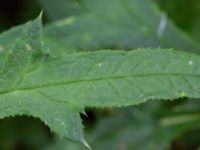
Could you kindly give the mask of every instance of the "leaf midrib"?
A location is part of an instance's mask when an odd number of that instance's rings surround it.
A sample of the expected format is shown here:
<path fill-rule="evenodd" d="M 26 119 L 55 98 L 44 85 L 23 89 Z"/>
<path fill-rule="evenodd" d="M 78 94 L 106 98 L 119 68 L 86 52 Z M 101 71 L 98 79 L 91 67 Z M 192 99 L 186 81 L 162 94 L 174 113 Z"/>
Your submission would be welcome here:
<path fill-rule="evenodd" d="M 49 87 L 63 85 L 70 84 L 74 84 L 86 82 L 94 82 L 106 80 L 117 80 L 130 78 L 145 77 L 165 76 L 178 76 L 182 77 L 189 76 L 196 77 L 200 77 L 200 74 L 195 74 L 185 73 L 181 74 L 183 73 L 153 73 L 151 74 L 138 74 L 132 75 L 116 76 L 105 77 L 90 79 L 73 80 L 72 81 L 60 82 L 48 84 L 38 85 L 27 87 L 23 87 L 13 90 L 14 89 L 4 91 L 0 91 L 0 94 L 6 94 L 18 91 L 23 91 L 39 89 Z"/>

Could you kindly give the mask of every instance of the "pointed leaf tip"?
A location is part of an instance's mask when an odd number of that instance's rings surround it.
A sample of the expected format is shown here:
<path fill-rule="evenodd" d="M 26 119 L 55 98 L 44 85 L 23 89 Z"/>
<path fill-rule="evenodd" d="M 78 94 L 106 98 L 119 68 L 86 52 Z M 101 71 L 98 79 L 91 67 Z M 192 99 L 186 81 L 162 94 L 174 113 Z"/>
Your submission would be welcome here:
<path fill-rule="evenodd" d="M 90 150 L 92 150 L 92 149 L 86 141 L 83 141 L 83 145 Z"/>
<path fill-rule="evenodd" d="M 39 15 L 39 16 L 37 17 L 42 18 L 43 14 L 43 10 L 42 10 Z"/>

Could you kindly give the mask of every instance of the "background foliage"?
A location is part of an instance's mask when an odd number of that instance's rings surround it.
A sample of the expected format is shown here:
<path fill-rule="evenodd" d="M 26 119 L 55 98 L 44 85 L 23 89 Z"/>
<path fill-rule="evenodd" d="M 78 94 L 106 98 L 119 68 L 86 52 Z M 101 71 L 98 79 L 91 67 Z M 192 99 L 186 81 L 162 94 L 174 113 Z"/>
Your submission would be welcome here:
<path fill-rule="evenodd" d="M 52 52 L 54 47 L 59 47 L 57 55 L 62 55 L 66 47 L 69 49 L 69 53 L 73 53 L 77 51 L 92 51 L 96 49 L 124 49 L 128 50 L 138 48 L 170 48 L 179 49 L 199 54 L 200 47 L 198 42 L 200 42 L 200 1 L 196 0 L 132 0 L 110 0 L 112 1 L 100 0 L 96 1 L 92 0 L 36 0 L 29 1 L 25 0 L 3 0 L 0 6 L 0 32 L 34 18 L 43 10 L 44 12 L 44 29 L 46 45 Z M 162 102 L 150 101 L 144 104 L 125 108 L 86 109 L 86 114 L 81 116 L 85 127 L 86 137 L 88 142 L 94 150 L 130 150 L 134 149 L 143 150 L 162 150 L 166 149 L 177 150 L 197 150 L 200 146 L 200 102 L 197 100 L 190 100 L 183 97 L 179 100 Z M 39 119 L 23 116 L 0 119 L 0 149 L 5 150 L 20 150 L 24 149 L 35 150 L 74 150 L 82 150 L 86 149 L 84 146 L 66 139 L 61 140 L 43 123 Z M 14 35 L 5 34 L 10 38 L 6 40 L 1 40 L 4 35 L 0 36 L 0 42 L 8 46 L 11 39 L 17 36 L 18 31 L 14 28 Z"/>

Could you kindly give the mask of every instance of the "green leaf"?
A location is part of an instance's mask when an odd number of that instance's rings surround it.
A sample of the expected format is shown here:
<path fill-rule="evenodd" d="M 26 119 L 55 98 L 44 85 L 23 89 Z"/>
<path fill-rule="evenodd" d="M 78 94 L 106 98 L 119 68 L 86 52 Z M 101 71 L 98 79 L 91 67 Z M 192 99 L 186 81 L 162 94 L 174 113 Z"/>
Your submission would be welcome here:
<path fill-rule="evenodd" d="M 1 87 L 0 90 L 2 91 L 6 91 L 10 89 L 15 89 L 18 84 L 20 83 L 23 78 L 23 76 L 26 71 L 27 67 L 28 67 L 30 62 L 34 60 L 36 58 L 32 58 L 31 55 L 38 55 L 42 49 L 41 45 L 42 40 L 41 36 L 42 36 L 41 20 L 39 17 L 37 21 L 36 19 L 32 24 L 28 23 L 24 28 L 20 37 L 21 38 L 17 38 L 10 51 L 7 52 L 7 55 L 4 56 L 5 58 L 1 60 L 1 70 L 0 74 L 1 78 L 0 83 Z"/>
<path fill-rule="evenodd" d="M 59 57 L 50 52 L 46 55 L 46 48 L 43 47 L 41 17 L 23 26 L 22 32 L 8 50 L 4 50 L 5 53 L 0 62 L 0 74 L 1 78 L 0 83 L 0 118 L 4 118 L 9 116 L 22 115 L 27 115 L 39 118 L 61 137 L 67 137 L 80 142 L 88 146 L 84 139 L 81 122 L 79 114 L 86 107 L 127 106 L 142 103 L 148 100 L 155 99 L 174 99 L 182 97 L 196 98 L 200 97 L 199 92 L 200 82 L 199 78 L 200 72 L 199 63 L 200 65 L 200 56 L 193 54 L 166 49 L 140 49 L 128 52 L 120 51 L 101 51 L 80 53 L 68 54 L 64 54 Z"/>
<path fill-rule="evenodd" d="M 83 12 L 79 14 L 73 15 L 64 20 L 53 23 L 46 27 L 45 32 L 47 36 L 53 38 L 53 39 L 63 43 L 68 47 L 76 48 L 74 50 L 89 50 L 100 49 L 104 48 L 119 49 L 151 48 L 172 48 L 179 49 L 187 51 L 199 53 L 199 46 L 195 43 L 185 34 L 176 27 L 174 25 L 167 17 L 165 13 L 160 11 L 157 7 L 152 1 L 148 0 L 115 0 L 109 1 L 103 0 L 99 1 L 90 0 L 82 2 L 80 8 Z"/>
<path fill-rule="evenodd" d="M 18 86 L 18 90 L 28 92 L 37 91 L 44 94 L 49 97 L 56 100 L 57 99 L 64 102 L 84 107 L 85 106 L 93 107 L 94 106 L 99 106 L 103 107 L 108 106 L 125 106 L 140 103 L 150 99 L 175 99 L 180 97 L 199 98 L 200 83 L 199 78 L 200 69 L 199 67 L 200 59 L 198 55 L 181 52 L 177 52 L 172 50 L 159 50 L 142 49 L 129 52 L 115 51 L 105 51 L 82 53 L 68 55 L 58 59 L 55 58 L 44 61 L 42 65 L 35 70 L 26 74 L 22 83 Z"/>
<path fill-rule="evenodd" d="M 64 102 L 55 101 L 49 97 L 40 93 L 36 91 L 29 92 L 23 91 L 18 90 L 20 85 L 23 81 L 26 75 L 36 69 L 42 65 L 42 61 L 47 57 L 43 53 L 42 47 L 43 43 L 42 38 L 42 29 L 41 16 L 32 22 L 30 22 L 23 26 L 14 30 L 15 32 L 10 32 L 10 35 L 16 35 L 13 33 L 18 33 L 22 27 L 22 32 L 15 41 L 11 47 L 10 45 L 10 50 L 6 49 L 7 45 L 2 52 L 4 57 L 0 62 L 0 95 L 0 99 L 1 103 L 0 108 L 0 118 L 18 115 L 25 115 L 37 117 L 39 118 L 61 137 L 68 137 L 74 140 L 80 141 L 86 145 L 86 143 L 83 134 L 81 122 L 79 115 L 79 108 L 77 107 L 72 109 L 72 106 L 69 106 Z M 6 38 L 0 42 L 2 43 L 6 42 Z"/>

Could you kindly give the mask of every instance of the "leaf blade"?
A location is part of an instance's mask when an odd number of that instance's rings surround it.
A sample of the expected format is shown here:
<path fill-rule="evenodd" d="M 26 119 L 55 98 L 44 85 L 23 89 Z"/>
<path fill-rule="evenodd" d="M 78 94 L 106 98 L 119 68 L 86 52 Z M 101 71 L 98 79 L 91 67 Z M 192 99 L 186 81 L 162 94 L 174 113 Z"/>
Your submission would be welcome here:
<path fill-rule="evenodd" d="M 17 91 L 18 87 L 21 83 L 27 73 L 32 71 L 36 69 L 40 66 L 42 62 L 45 57 L 43 46 L 42 31 L 42 20 L 41 15 L 38 18 L 24 25 L 18 27 L 14 29 L 6 35 L 3 34 L 1 42 L 4 43 L 5 48 L 4 54 L 2 58 L 6 58 L 1 62 L 0 85 L 0 100 L 1 104 L 0 109 L 0 118 L 18 115 L 24 115 L 33 116 L 39 118 L 47 125 L 57 134 L 62 138 L 66 138 L 67 137 L 80 142 L 87 146 L 83 133 L 83 131 L 79 113 L 83 109 L 80 107 L 74 107 L 71 105 L 57 101 L 52 100 L 52 99 L 41 92 L 33 91 L 30 92 L 26 91 Z M 14 42 L 13 46 L 8 46 L 7 43 L 8 37 L 12 37 Z M 19 34 L 19 36 L 16 35 Z"/>
<path fill-rule="evenodd" d="M 64 57 L 62 61 L 58 60 L 43 65 L 41 68 L 30 74 L 25 77 L 23 83 L 19 86 L 19 90 L 38 90 L 45 93 L 51 97 L 65 101 L 75 105 L 92 107 L 94 106 L 98 107 L 99 106 L 103 107 L 110 106 L 125 106 L 133 104 L 137 104 L 152 99 L 174 99 L 182 97 L 199 98 L 199 75 L 200 69 L 198 65 L 200 62 L 199 56 L 197 55 L 181 52 L 176 52 L 172 50 L 153 50 L 145 49 L 143 50 L 137 50 L 130 52 L 105 51 L 86 53 L 74 54 Z M 49 74 L 48 78 L 46 78 L 45 74 Z M 153 88 L 152 85 L 156 85 Z"/>

